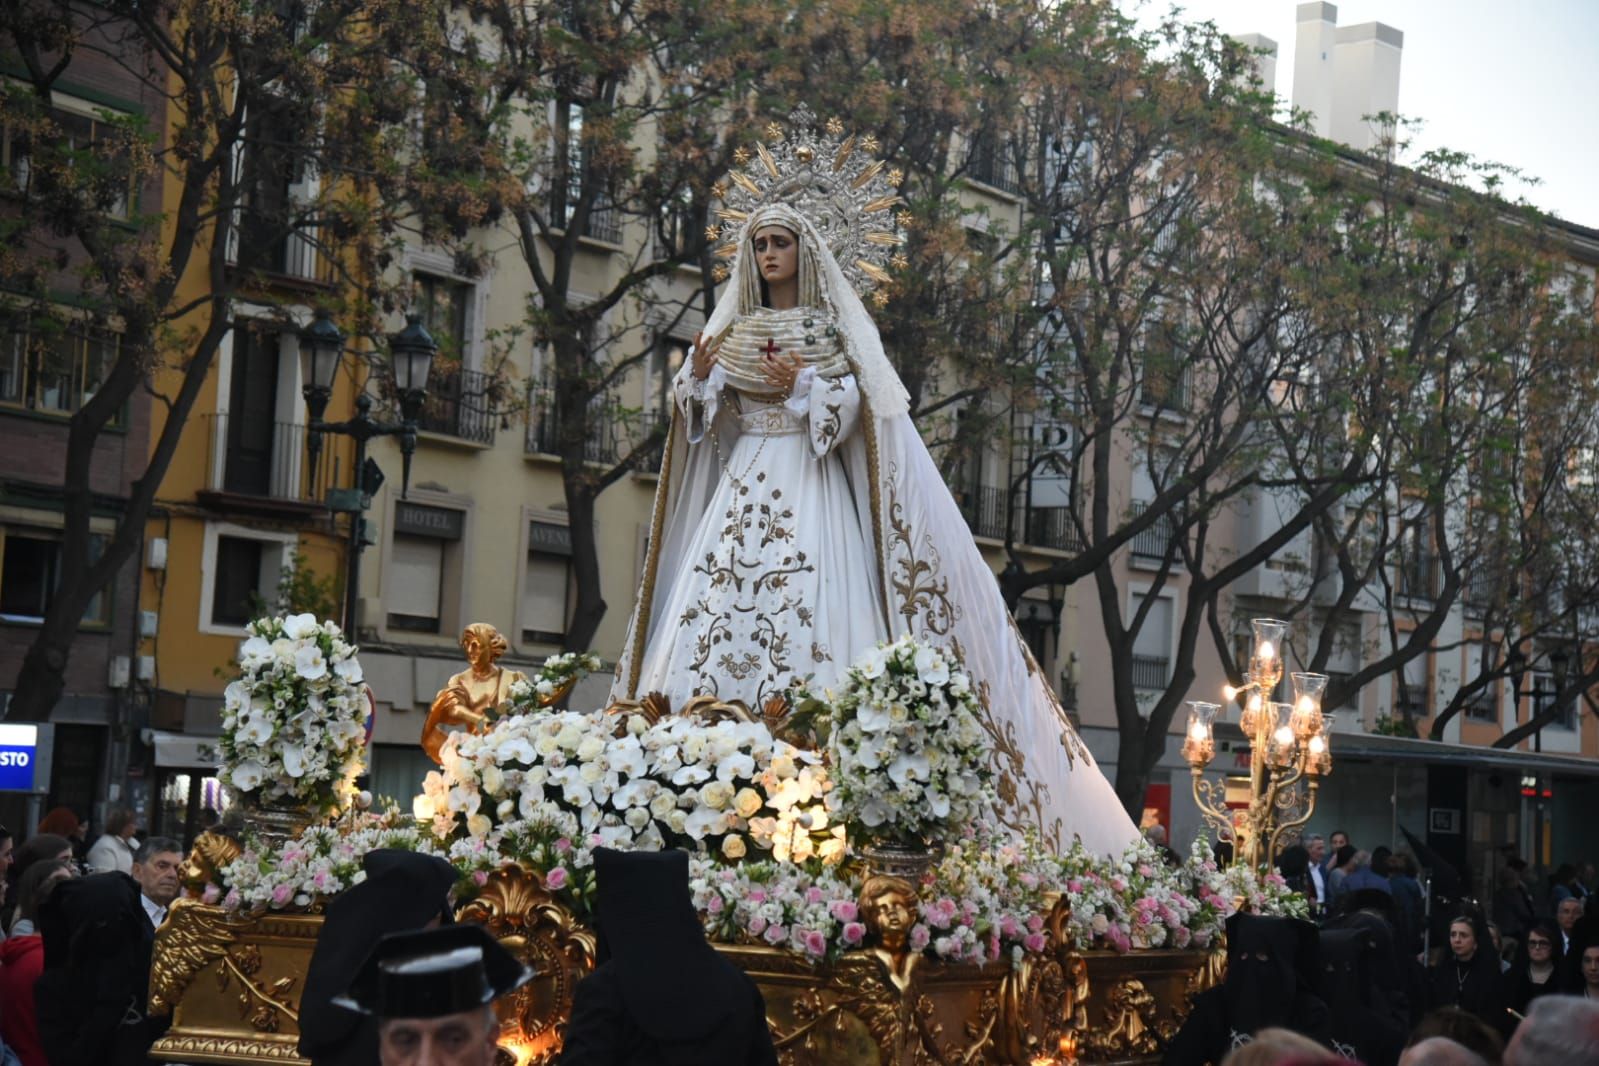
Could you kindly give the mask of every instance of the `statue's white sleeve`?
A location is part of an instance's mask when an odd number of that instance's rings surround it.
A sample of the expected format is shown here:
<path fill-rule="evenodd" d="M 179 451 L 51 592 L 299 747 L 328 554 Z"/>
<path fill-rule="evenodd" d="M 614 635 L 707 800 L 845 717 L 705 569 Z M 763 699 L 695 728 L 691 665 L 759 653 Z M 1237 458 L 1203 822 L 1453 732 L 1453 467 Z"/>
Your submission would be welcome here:
<path fill-rule="evenodd" d="M 690 443 L 698 443 L 715 420 L 722 390 L 726 382 L 725 372 L 720 364 L 715 365 L 705 380 L 693 376 L 691 363 L 685 362 L 673 382 L 675 400 L 684 418 L 687 438 Z"/>
<path fill-rule="evenodd" d="M 855 431 L 859 419 L 860 395 L 855 376 L 847 375 L 831 379 L 819 379 L 813 366 L 800 370 L 785 407 L 798 418 L 807 419 L 810 439 L 814 454 L 818 457 L 825 456 Z"/>

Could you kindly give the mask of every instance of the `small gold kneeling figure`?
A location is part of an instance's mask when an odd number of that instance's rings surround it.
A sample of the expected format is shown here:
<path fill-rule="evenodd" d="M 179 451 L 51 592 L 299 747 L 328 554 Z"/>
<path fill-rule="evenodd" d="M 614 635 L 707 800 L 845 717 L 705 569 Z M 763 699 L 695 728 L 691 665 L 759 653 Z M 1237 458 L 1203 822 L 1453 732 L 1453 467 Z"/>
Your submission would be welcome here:
<path fill-rule="evenodd" d="M 510 687 L 514 682 L 526 679 L 522 673 L 497 666 L 495 661 L 508 650 L 508 643 L 492 624 L 478 622 L 467 626 L 461 635 L 460 644 L 470 664 L 470 668 L 450 677 L 444 688 L 437 693 L 422 731 L 420 744 L 429 758 L 438 763 L 440 750 L 448 735 L 445 726 L 461 726 L 473 733 L 482 733 L 502 705 L 508 701 Z"/>

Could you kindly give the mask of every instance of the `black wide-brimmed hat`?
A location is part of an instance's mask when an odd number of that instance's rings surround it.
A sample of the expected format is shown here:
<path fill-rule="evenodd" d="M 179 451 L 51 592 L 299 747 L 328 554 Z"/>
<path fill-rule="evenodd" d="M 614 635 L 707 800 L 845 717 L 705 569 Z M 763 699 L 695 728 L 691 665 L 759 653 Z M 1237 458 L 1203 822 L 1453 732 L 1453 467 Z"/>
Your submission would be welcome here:
<path fill-rule="evenodd" d="M 477 1009 L 522 986 L 532 977 L 532 970 L 521 963 L 482 926 L 472 923 L 387 935 L 378 942 L 347 991 L 332 1001 L 347 1009 L 387 1019 L 441 1017 Z"/>

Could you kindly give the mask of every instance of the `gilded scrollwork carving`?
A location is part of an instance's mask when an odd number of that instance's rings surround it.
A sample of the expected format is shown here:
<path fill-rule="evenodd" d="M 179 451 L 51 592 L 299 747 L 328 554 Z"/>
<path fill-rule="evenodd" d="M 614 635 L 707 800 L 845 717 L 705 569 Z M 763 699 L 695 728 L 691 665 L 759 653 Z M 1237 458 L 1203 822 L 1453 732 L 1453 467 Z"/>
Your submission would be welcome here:
<path fill-rule="evenodd" d="M 1189 1002 L 1197 995 L 1221 984 L 1225 978 L 1227 957 L 1224 937 L 1219 937 L 1212 944 L 1201 965 L 1193 971 L 1188 980 L 1187 988 Z M 1188 1004 L 1183 1004 L 1183 1013 L 1186 1017 Z"/>
<path fill-rule="evenodd" d="M 559 1054 L 564 1024 L 570 1013 L 575 985 L 595 967 L 596 937 L 545 887 L 541 874 L 513 865 L 491 872 L 477 895 L 458 911 L 458 920 L 480 922 L 519 958 L 533 967 L 535 979 L 498 1004 L 502 1020 L 531 1054 L 530 1064 L 543 1064 L 555 1061 Z"/>
<path fill-rule="evenodd" d="M 1112 1058 L 1154 1054 L 1160 1050 L 1164 1036 L 1175 1029 L 1169 1022 L 1163 1025 L 1157 1022 L 1159 1003 L 1139 978 L 1126 977 L 1115 983 L 1108 991 L 1103 1025 L 1089 1030 L 1080 1044 L 1094 1058 Z"/>
<path fill-rule="evenodd" d="M 287 1023 L 298 1025 L 299 974 L 273 974 L 266 966 L 260 946 L 240 937 L 240 929 L 228 921 L 221 910 L 186 899 L 174 902 L 172 912 L 157 932 L 151 970 L 150 1013 L 164 1017 L 182 1000 L 189 987 L 204 970 L 213 968 L 216 993 L 234 998 L 239 1019 L 257 1033 L 277 1034 Z"/>
<path fill-rule="evenodd" d="M 224 954 L 236 938 L 221 910 L 181 898 L 174 902 L 167 919 L 156 931 L 152 960 L 149 1002 L 149 1012 L 156 1016 L 166 1016 L 181 999 L 196 975 Z"/>

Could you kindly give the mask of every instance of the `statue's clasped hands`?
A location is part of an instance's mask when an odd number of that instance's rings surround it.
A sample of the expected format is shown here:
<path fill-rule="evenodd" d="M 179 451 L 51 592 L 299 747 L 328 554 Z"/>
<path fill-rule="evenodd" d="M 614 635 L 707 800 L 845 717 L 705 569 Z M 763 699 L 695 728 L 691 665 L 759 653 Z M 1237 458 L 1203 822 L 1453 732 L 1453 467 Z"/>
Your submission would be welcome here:
<path fill-rule="evenodd" d="M 773 388 L 784 396 L 790 396 L 800 371 L 806 366 L 803 357 L 797 353 L 789 354 L 774 352 L 763 355 L 762 370 L 764 377 Z"/>

